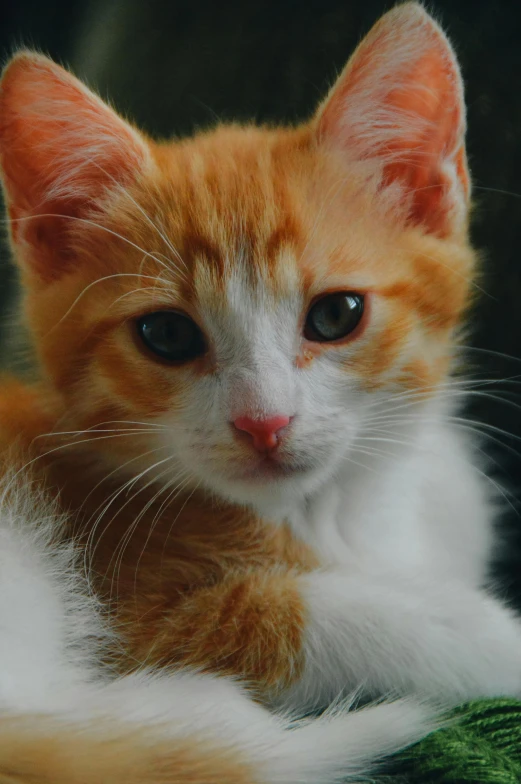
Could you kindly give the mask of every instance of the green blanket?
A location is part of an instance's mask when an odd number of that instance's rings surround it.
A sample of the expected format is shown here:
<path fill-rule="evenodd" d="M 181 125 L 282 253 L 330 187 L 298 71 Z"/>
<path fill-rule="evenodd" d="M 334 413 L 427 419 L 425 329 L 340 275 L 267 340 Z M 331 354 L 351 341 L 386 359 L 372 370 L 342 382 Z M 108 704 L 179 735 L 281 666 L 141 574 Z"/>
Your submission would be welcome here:
<path fill-rule="evenodd" d="M 456 722 L 436 732 L 398 757 L 388 772 L 377 779 L 378 784 L 457 784 L 521 784 L 521 701 L 504 698 L 500 699 L 476 701 L 463 706 L 455 712 Z"/>

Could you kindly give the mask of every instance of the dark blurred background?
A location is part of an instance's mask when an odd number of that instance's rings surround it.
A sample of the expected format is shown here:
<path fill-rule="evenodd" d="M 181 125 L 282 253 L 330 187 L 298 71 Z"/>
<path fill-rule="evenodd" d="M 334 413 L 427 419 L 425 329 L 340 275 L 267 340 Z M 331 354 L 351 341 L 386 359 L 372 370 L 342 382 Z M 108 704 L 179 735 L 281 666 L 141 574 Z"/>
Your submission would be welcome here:
<path fill-rule="evenodd" d="M 0 15 L 0 51 L 3 59 L 20 44 L 38 48 L 73 68 L 76 73 L 152 134 L 162 136 L 184 134 L 222 119 L 254 119 L 258 121 L 291 121 L 308 116 L 362 35 L 392 3 L 379 0 L 236 0 L 229 2 L 183 0 L 6 0 Z M 510 540 L 499 569 L 505 589 L 521 604 L 521 457 L 521 394 L 517 393 L 521 376 L 521 108 L 521 2 L 517 0 L 440 0 L 429 4 L 429 9 L 443 23 L 458 51 L 466 82 L 469 126 L 468 149 L 475 187 L 474 242 L 483 252 L 484 274 L 479 286 L 485 291 L 477 305 L 468 342 L 475 376 L 490 380 L 471 399 L 467 417 L 480 421 L 490 436 L 486 447 L 497 469 L 496 478 L 506 489 L 504 525 Z M 0 257 L 0 312 L 9 321 L 6 307 L 15 290 L 4 248 Z M 9 358 L 11 345 L 4 332 L 4 341 L 0 348 L 0 364 Z"/>

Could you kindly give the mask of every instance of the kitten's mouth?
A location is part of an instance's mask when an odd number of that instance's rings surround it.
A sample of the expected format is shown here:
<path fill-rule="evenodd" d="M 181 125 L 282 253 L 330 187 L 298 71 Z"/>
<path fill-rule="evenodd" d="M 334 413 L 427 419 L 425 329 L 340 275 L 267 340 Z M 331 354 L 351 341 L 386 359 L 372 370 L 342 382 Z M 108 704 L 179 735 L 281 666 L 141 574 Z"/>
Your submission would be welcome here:
<path fill-rule="evenodd" d="M 237 471 L 236 476 L 239 480 L 254 481 L 272 481 L 276 479 L 283 479 L 303 473 L 307 468 L 301 464 L 282 458 L 276 455 L 267 454 L 252 462 L 248 465 L 242 462 Z"/>

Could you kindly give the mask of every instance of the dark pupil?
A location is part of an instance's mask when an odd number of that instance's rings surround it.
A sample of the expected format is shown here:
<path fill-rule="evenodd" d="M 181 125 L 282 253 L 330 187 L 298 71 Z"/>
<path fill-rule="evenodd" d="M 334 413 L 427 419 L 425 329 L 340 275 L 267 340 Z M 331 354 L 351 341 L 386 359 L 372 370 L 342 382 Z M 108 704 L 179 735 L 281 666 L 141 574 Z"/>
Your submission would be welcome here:
<path fill-rule="evenodd" d="M 344 337 L 354 330 L 360 321 L 363 313 L 363 297 L 357 294 L 345 293 L 339 293 L 326 296 L 316 302 L 310 310 L 306 320 L 305 335 L 307 339 L 317 341 L 332 341 Z"/>
<path fill-rule="evenodd" d="M 172 312 L 158 312 L 144 316 L 138 323 L 138 330 L 146 346 L 157 355 L 168 360 L 175 361 L 189 360 L 203 353 L 205 349 L 203 337 L 197 325 L 190 319 L 184 315 Z"/>

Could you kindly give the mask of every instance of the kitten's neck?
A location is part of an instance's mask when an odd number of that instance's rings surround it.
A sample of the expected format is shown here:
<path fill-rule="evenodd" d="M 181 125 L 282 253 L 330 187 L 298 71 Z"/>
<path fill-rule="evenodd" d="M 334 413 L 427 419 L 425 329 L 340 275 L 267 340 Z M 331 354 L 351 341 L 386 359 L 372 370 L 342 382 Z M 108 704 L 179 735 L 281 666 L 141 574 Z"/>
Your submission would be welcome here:
<path fill-rule="evenodd" d="M 417 501 L 422 477 L 427 468 L 430 456 L 426 449 L 426 434 L 420 434 L 414 443 L 399 446 L 389 455 L 382 454 L 358 456 L 344 461 L 344 465 L 317 488 L 305 496 L 284 503 L 268 500 L 256 510 L 262 517 L 282 524 L 287 523 L 297 537 L 313 547 L 325 562 L 346 564 L 354 559 L 361 530 L 367 533 L 374 531 L 375 537 L 381 525 L 383 509 L 387 509 L 392 514 L 403 500 L 409 517 Z"/>
<path fill-rule="evenodd" d="M 378 454 L 353 456 L 353 460 L 345 460 L 341 470 L 307 497 L 283 508 L 270 510 L 271 519 L 288 522 L 296 536 L 312 547 L 324 563 L 355 565 L 365 558 L 385 564 L 397 560 L 404 566 L 418 564 L 429 558 L 429 548 L 437 549 L 440 565 L 453 549 L 483 549 L 482 532 L 486 530 L 484 519 L 490 516 L 486 484 L 483 473 L 475 467 L 471 451 L 461 433 L 448 425 L 444 412 L 433 407 L 418 427 L 386 454 L 380 449 Z M 475 521 L 472 544 L 468 541 L 469 531 L 461 535 L 461 541 L 455 542 L 454 521 L 463 518 Z M 460 524 L 459 531 L 466 530 L 466 525 Z"/>

